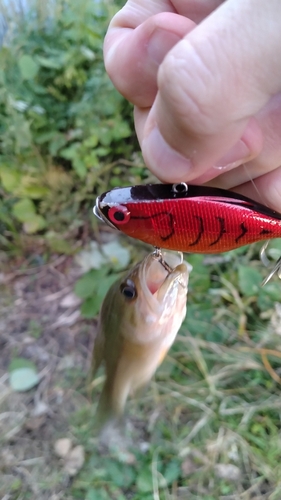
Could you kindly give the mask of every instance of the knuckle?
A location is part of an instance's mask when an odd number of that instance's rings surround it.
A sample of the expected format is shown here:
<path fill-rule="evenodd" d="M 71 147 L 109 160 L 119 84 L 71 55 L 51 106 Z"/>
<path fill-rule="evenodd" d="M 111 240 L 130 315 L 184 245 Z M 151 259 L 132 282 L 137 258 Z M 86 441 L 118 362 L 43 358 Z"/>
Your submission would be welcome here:
<path fill-rule="evenodd" d="M 192 45 L 188 40 L 184 40 L 178 45 L 182 45 L 181 49 L 178 54 L 171 51 L 164 60 L 159 70 L 158 79 L 158 85 L 159 91 L 165 101 L 169 103 L 170 111 L 176 115 L 178 121 L 184 127 L 188 129 L 190 128 L 197 133 L 204 134 L 214 134 L 215 130 L 215 118 L 218 114 L 218 106 L 221 106 L 220 102 L 221 98 L 221 91 L 218 80 L 214 74 L 213 65 L 212 61 L 215 56 L 206 58 L 205 53 L 214 52 L 210 46 L 208 51 L 205 46 L 202 52 Z"/>

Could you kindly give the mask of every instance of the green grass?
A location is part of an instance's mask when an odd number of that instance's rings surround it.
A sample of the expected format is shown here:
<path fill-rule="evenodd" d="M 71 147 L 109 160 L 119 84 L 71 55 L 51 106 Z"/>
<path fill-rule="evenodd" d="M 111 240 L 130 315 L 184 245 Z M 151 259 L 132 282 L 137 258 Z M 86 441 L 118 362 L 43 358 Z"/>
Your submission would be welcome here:
<path fill-rule="evenodd" d="M 260 285 L 268 270 L 264 269 L 258 258 L 258 245 L 224 255 L 205 258 L 197 254 L 186 258 L 194 266 L 190 278 L 186 318 L 174 345 L 149 386 L 127 402 L 125 429 L 112 435 L 105 445 L 95 432 L 95 410 L 104 378 L 101 371 L 95 381 L 93 403 L 88 398 L 88 376 L 86 364 L 89 355 L 84 345 L 94 325 L 88 321 L 67 331 L 56 331 L 52 341 L 48 328 L 38 327 L 40 316 L 48 314 L 47 309 L 27 325 L 20 338 L 5 328 L 5 318 L 15 310 L 9 296 L 2 304 L 6 344 L 11 343 L 8 351 L 3 343 L 2 369 L 0 380 L 0 474 L 0 494 L 10 494 L 11 500 L 77 500 L 194 500 L 281 500 L 281 397 L 280 281 L 276 278 L 262 289 Z M 52 361 L 44 384 L 27 393 L 17 394 L 10 392 L 5 373 L 5 357 L 22 356 L 20 349 L 29 344 L 34 347 L 34 357 L 38 346 L 51 356 Z M 74 445 L 83 446 L 86 461 L 80 471 L 70 478 L 64 470 L 64 461 L 55 457 L 54 444 L 61 437 L 69 437 Z M 43 399 L 49 406 L 49 413 L 44 416 L 44 424 L 37 431 L 32 414 L 34 403 Z M 70 352 L 65 344 L 66 336 L 78 340 Z M 280 252 L 280 241 L 272 244 L 271 254 Z M 63 349 L 57 358 L 57 345 L 61 345 Z M 54 317 L 49 319 L 50 324 L 55 321 L 57 312 Z"/>
<path fill-rule="evenodd" d="M 83 470 L 74 481 L 71 491 L 74 498 L 91 500 L 128 499 L 136 500 L 149 499 L 161 500 L 184 499 L 224 500 L 237 499 L 264 499 L 277 500 L 281 498 L 281 445 L 280 432 L 281 420 L 280 375 L 281 343 L 277 328 L 281 318 L 276 305 L 280 299 L 280 283 L 277 278 L 262 290 L 260 284 L 266 272 L 255 257 L 257 248 L 249 247 L 246 252 L 231 252 L 228 262 L 205 266 L 201 256 L 192 256 L 188 259 L 194 266 L 190 279 L 187 316 L 178 338 L 167 359 L 158 371 L 154 380 L 138 399 L 131 399 L 127 409 L 126 438 L 117 440 L 106 450 L 99 446 L 98 438 L 93 435 L 94 406 L 85 407 L 72 418 L 72 431 L 87 450 L 87 461 Z"/>

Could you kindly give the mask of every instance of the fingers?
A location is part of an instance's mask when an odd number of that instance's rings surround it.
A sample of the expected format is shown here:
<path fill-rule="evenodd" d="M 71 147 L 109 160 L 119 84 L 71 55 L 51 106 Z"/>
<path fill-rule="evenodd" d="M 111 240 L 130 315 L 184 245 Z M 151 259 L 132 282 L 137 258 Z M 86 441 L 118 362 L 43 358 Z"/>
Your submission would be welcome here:
<path fill-rule="evenodd" d="M 126 98 L 139 107 L 146 107 L 151 106 L 155 98 L 157 91 L 157 75 L 159 66 L 170 49 L 194 28 L 195 24 L 186 18 L 173 13 L 163 12 L 150 17 L 134 29 L 128 28 L 111 27 L 105 39 L 104 48 L 105 65 L 107 71 L 115 86 Z"/>
<path fill-rule="evenodd" d="M 161 64 L 158 74 L 158 85 L 159 91 L 146 121 L 142 136 L 142 147 L 145 160 L 154 173 L 163 180 L 171 181 L 171 165 L 173 165 L 174 180 L 191 180 L 203 175 L 215 165 L 219 168 L 231 169 L 256 157 L 262 151 L 264 138 L 260 125 L 256 118 L 272 97 L 281 90 L 281 31 L 278 26 L 281 13 L 281 3 L 277 0 L 266 3 L 262 0 L 228 0 L 182 40 L 171 49 Z"/>
<path fill-rule="evenodd" d="M 253 182 L 247 182 L 239 186 L 235 187 L 234 191 L 249 197 L 281 213 L 281 167 L 259 177 Z"/>
<path fill-rule="evenodd" d="M 213 181 L 207 184 L 214 185 L 228 189 L 235 188 L 235 186 L 246 183 L 250 180 L 254 180 L 265 173 L 275 170 L 281 165 L 281 143 L 280 139 L 281 135 L 281 92 L 275 96 L 271 98 L 269 102 L 257 116 L 256 119 L 262 132 L 264 138 L 262 151 L 255 159 L 247 163 L 243 164 L 237 168 L 224 173 L 224 171 L 216 178 L 217 173 L 214 168 L 213 170 L 213 176 L 206 180 L 216 177 Z M 193 183 L 201 183 L 200 178 L 196 178 Z M 212 173 L 212 170 L 209 170 L 208 174 Z"/>

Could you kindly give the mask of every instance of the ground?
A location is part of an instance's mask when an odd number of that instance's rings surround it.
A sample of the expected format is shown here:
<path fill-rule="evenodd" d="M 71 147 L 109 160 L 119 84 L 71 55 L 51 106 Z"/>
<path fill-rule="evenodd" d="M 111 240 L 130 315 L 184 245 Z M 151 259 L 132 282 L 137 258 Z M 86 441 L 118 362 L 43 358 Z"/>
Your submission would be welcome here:
<path fill-rule="evenodd" d="M 59 257 L 51 260 L 50 264 L 37 267 L 30 267 L 20 272 L 2 274 L 0 327 L 1 337 L 0 375 L 1 393 L 0 403 L 1 467 L 2 479 L 0 485 L 0 496 L 11 490 L 31 493 L 27 498 L 55 498 L 66 478 L 58 477 L 63 466 L 54 451 L 54 444 L 58 436 L 70 436 L 69 415 L 88 402 L 86 396 L 86 376 L 90 363 L 95 327 L 95 322 L 80 321 L 79 312 L 79 303 L 71 293 L 73 285 L 80 273 L 71 258 Z M 21 393 L 10 392 L 8 380 L 8 368 L 11 360 L 19 357 L 30 359 L 36 364 L 41 380 L 35 390 Z M 44 483 L 49 483 L 44 495 Z"/>
<path fill-rule="evenodd" d="M 265 290 L 258 286 L 264 276 L 258 260 L 249 261 L 249 255 L 234 255 L 210 262 L 199 256 L 188 257 L 194 267 L 191 274 L 187 317 L 173 349 L 148 388 L 128 403 L 125 429 L 106 443 L 101 443 L 94 430 L 94 418 L 96 403 L 104 376 L 99 373 L 94 385 L 94 400 L 89 397 L 89 373 L 97 320 L 81 320 L 79 301 L 73 293 L 73 286 L 81 272 L 72 257 L 54 256 L 45 264 L 38 256 L 13 268 L 3 264 L 1 269 L 0 326 L 0 440 L 0 499 L 5 500 L 126 500 L 177 500 L 280 500 L 281 496 L 281 400 L 280 383 L 281 333 L 280 283 L 277 279 Z M 11 360 L 22 358 L 35 362 L 40 380 L 37 386 L 26 392 L 15 392 L 10 389 L 9 370 Z"/>

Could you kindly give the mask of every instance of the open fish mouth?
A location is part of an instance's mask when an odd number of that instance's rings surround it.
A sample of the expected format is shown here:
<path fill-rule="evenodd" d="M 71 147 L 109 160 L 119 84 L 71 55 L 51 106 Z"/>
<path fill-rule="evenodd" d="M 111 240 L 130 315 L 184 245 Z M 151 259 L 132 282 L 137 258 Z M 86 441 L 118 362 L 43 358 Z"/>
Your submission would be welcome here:
<path fill-rule="evenodd" d="M 168 294 L 171 294 L 175 288 L 182 288 L 182 292 L 186 294 L 189 272 L 187 263 L 183 262 L 182 255 L 181 253 L 166 254 L 166 251 L 164 255 L 155 253 L 149 255 L 144 261 L 140 270 L 140 282 L 144 295 L 153 307 L 153 304 L 162 302 Z"/>

